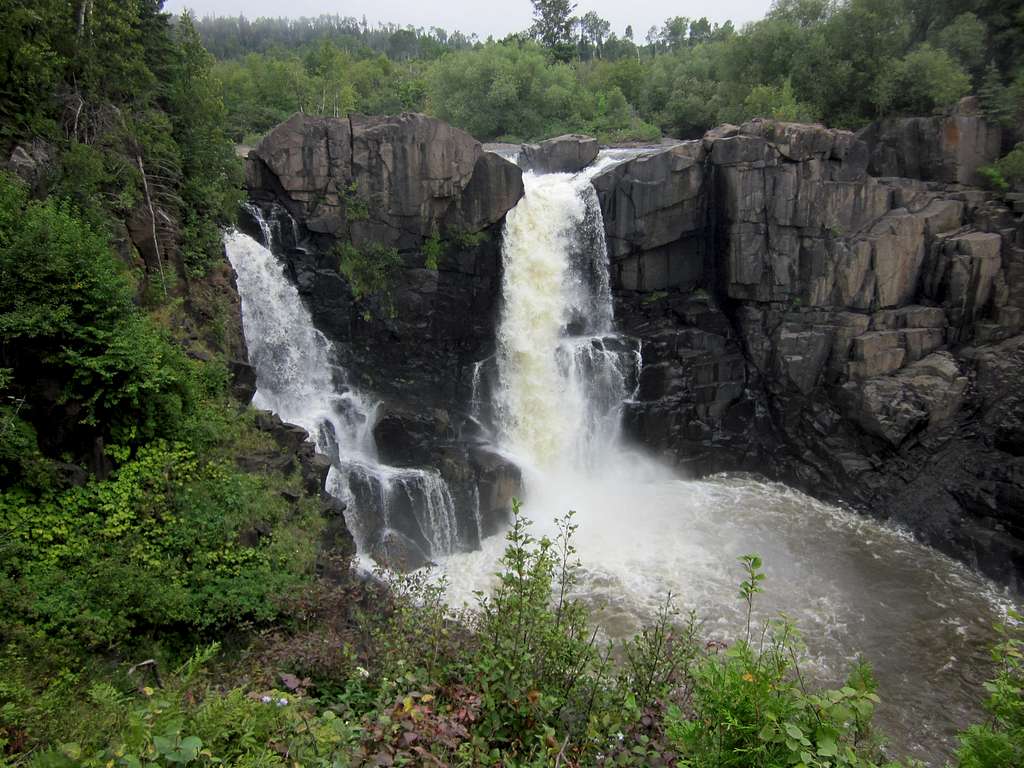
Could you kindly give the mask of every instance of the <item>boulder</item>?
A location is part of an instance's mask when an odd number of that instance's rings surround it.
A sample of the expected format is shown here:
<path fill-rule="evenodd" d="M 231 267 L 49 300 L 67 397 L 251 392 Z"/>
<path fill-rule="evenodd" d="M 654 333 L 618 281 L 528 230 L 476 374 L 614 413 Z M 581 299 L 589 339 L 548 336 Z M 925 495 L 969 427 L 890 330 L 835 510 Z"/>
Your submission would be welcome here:
<path fill-rule="evenodd" d="M 392 529 L 384 529 L 376 540 L 370 544 L 369 553 L 373 560 L 384 568 L 402 573 L 408 573 L 434 564 L 429 557 L 417 543 L 400 532 Z"/>
<path fill-rule="evenodd" d="M 532 171 L 536 173 L 575 173 L 590 165 L 597 157 L 599 149 L 597 140 L 592 137 L 576 134 L 566 134 L 535 144 L 522 144 L 519 160 L 520 166 L 526 171 Z"/>
<path fill-rule="evenodd" d="M 495 154 L 484 155 L 480 144 L 468 134 L 437 119 L 409 112 L 395 117 L 351 115 L 347 118 L 316 117 L 298 113 L 271 131 L 249 155 L 247 162 L 247 185 L 253 195 L 275 197 L 309 232 L 336 235 L 347 233 L 357 246 L 375 243 L 401 248 L 414 247 L 448 221 L 473 233 L 500 220 L 521 196 L 521 171 Z M 470 187 L 478 172 L 481 177 Z"/>
<path fill-rule="evenodd" d="M 969 381 L 949 352 L 937 352 L 911 365 L 896 375 L 875 377 L 860 384 L 851 383 L 844 386 L 843 393 L 846 405 L 846 414 L 867 432 L 883 439 L 893 446 L 899 446 L 914 432 L 943 425 L 952 417 L 961 404 Z"/>

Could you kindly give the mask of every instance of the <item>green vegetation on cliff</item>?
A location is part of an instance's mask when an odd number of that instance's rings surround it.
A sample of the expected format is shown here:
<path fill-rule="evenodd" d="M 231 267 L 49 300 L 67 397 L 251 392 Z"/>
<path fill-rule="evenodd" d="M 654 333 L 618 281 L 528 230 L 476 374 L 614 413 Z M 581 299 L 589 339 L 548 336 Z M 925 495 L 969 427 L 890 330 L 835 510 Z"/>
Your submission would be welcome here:
<path fill-rule="evenodd" d="M 651 139 L 660 131 L 675 137 L 693 137 L 722 122 L 738 123 L 755 116 L 822 121 L 834 127 L 857 128 L 882 115 L 925 113 L 948 106 L 970 91 L 989 93 L 986 105 L 1017 126 L 1024 114 L 1024 5 L 1018 0 L 941 0 L 776 0 L 765 19 L 736 30 L 732 24 L 712 25 L 707 19 L 671 18 L 638 41 L 630 28 L 619 37 L 601 17 L 564 1 L 535 1 L 536 25 L 523 33 L 485 42 L 442 30 L 368 26 L 354 19 L 327 16 L 316 19 L 204 19 L 197 27 L 219 59 L 216 70 L 222 80 L 232 133 L 239 140 L 260 134 L 296 110 L 317 114 L 388 113 L 403 109 L 424 111 L 463 127 L 480 139 L 534 140 L 569 131 L 589 132 L 607 139 Z"/>
<path fill-rule="evenodd" d="M 732 101 L 716 102 L 744 34 L 674 21 L 643 49 L 610 35 L 595 18 L 570 57 L 558 35 L 545 44 L 518 40 L 476 46 L 461 36 L 405 34 L 340 36 L 282 39 L 300 58 L 266 47 L 215 65 L 187 16 L 173 22 L 157 0 L 5 0 L 0 38 L 0 147 L 16 174 L 0 175 L 0 765 L 73 766 L 517 765 L 870 766 L 882 760 L 870 722 L 877 701 L 870 673 L 860 667 L 835 691 L 804 688 L 799 638 L 786 622 L 735 628 L 736 642 L 704 644 L 693 621 L 666 608 L 658 623 L 618 650 L 600 644 L 585 607 L 567 598 L 576 574 L 569 521 L 558 541 L 533 541 L 521 518 L 512 526 L 497 588 L 472 614 L 451 614 L 439 589 L 420 579 L 358 580 L 348 561 L 333 562 L 317 492 L 296 468 L 296 455 L 253 426 L 253 414 L 231 398 L 229 366 L 241 346 L 219 235 L 239 200 L 239 170 L 228 136 L 263 130 L 292 108 L 388 110 L 435 104 L 458 120 L 480 120 L 481 130 L 527 137 L 580 127 L 614 136 L 653 134 L 643 120 L 694 131 L 736 105 L 801 117 L 824 108 L 788 67 L 784 77 L 740 79 Z M 990 685 L 992 719 L 965 732 L 959 760 L 972 768 L 1009 768 L 1022 762 L 1021 644 L 1009 635 L 997 651 L 998 675 Z M 938 17 L 934 47 L 897 71 L 982 67 L 992 108 L 1013 116 L 1013 39 L 980 11 L 986 36 L 1005 41 L 992 65 L 979 61 L 975 22 Z M 368 294 L 386 292 L 392 254 L 340 253 L 339 267 Z M 833 17 L 791 24 L 785 17 L 815 3 L 779 6 L 781 31 L 828 29 Z M 741 598 L 752 602 L 760 588 L 759 561 L 746 558 Z M 425 266 L 438 269 L 446 246 L 436 233 L 423 252 Z M 248 53 L 227 35 L 224 57 Z M 471 235 L 444 234 L 469 245 Z"/>

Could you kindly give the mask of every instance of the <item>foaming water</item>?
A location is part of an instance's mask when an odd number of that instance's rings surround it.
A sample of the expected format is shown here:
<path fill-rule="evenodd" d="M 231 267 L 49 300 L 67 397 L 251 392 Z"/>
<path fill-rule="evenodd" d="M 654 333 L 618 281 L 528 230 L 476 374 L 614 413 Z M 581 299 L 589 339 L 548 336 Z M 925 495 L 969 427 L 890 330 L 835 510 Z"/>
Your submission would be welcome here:
<path fill-rule="evenodd" d="M 481 361 L 473 372 L 473 416 L 486 421 L 500 448 L 524 470 L 525 512 L 533 522 L 533 535 L 554 535 L 557 520 L 569 510 L 577 511 L 577 549 L 584 568 L 577 595 L 594 609 L 597 622 L 610 639 L 625 639 L 653 620 L 669 592 L 681 607 L 697 609 L 705 635 L 733 640 L 746 624 L 738 592 L 740 555 L 758 551 L 766 563 L 767 585 L 756 606 L 760 620 L 785 612 L 804 633 L 810 658 L 808 673 L 823 683 L 839 683 L 860 655 L 874 664 L 884 701 L 878 722 L 892 738 L 895 750 L 939 765 L 950 752 L 955 731 L 980 715 L 981 682 L 989 673 L 987 649 L 996 637 L 991 625 L 1004 614 L 1000 596 L 988 582 L 897 530 L 815 500 L 785 487 L 741 475 L 686 482 L 651 458 L 623 444 L 619 430 L 622 402 L 635 394 L 641 360 L 639 342 L 615 333 L 603 228 L 590 179 L 607 165 L 629 157 L 620 152 L 581 174 L 524 175 L 525 196 L 507 218 L 503 247 L 504 307 L 499 329 L 494 381 L 487 386 L 489 361 Z M 473 592 L 490 589 L 505 542 L 498 536 L 486 540 L 481 550 L 446 557 L 440 565 L 453 604 L 474 604 Z"/>
<path fill-rule="evenodd" d="M 583 569 L 577 595 L 594 610 L 594 619 L 610 639 L 625 639 L 653 620 L 669 592 L 676 596 L 676 605 L 697 610 L 705 637 L 732 640 L 744 632 L 745 615 L 737 594 L 741 573 L 736 558 L 751 551 L 763 556 L 767 578 L 754 612 L 762 620 L 784 612 L 802 631 L 811 661 L 805 672 L 822 683 L 839 683 L 859 656 L 873 664 L 884 700 L 877 720 L 898 754 L 908 753 L 938 766 L 950 753 L 957 730 L 981 717 L 982 682 L 991 671 L 988 649 L 996 638 L 992 625 L 1004 616 L 1005 598 L 991 584 L 958 563 L 914 541 L 908 534 L 815 500 L 782 485 L 742 476 L 720 476 L 701 481 L 681 481 L 644 459 L 633 457 L 616 470 L 608 468 L 599 476 L 528 476 L 527 512 L 535 535 L 554 534 L 553 520 L 573 508 L 578 526 L 576 542 Z M 472 605 L 474 590 L 489 590 L 505 541 L 493 536 L 481 551 L 446 558 L 442 565 L 452 603 Z"/>
<path fill-rule="evenodd" d="M 378 405 L 348 385 L 346 371 L 335 363 L 337 355 L 329 341 L 315 326 L 294 285 L 286 277 L 283 267 L 271 251 L 243 233 L 230 232 L 225 235 L 225 249 L 236 272 L 249 359 L 257 373 L 257 389 L 252 405 L 274 412 L 285 421 L 305 428 L 318 451 L 332 459 L 326 490 L 346 502 L 346 521 L 362 554 L 391 537 L 401 537 L 428 556 L 436 557 L 454 552 L 459 534 L 454 502 L 447 486 L 437 470 L 389 467 L 379 462 L 372 433 Z M 254 207 L 252 211 L 269 243 L 274 239 L 272 229 Z"/>

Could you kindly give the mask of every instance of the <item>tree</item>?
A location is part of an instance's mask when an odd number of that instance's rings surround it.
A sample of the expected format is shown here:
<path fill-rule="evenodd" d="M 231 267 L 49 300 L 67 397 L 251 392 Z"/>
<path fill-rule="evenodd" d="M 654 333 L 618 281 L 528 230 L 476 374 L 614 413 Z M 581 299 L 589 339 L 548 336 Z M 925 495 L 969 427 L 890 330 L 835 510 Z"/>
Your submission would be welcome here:
<path fill-rule="evenodd" d="M 745 100 L 744 105 L 748 117 L 765 117 L 788 122 L 813 122 L 816 117 L 811 107 L 798 101 L 795 96 L 791 82 L 788 78 L 779 86 L 758 86 L 753 89 Z"/>
<path fill-rule="evenodd" d="M 706 17 L 702 17 L 701 19 L 692 21 L 690 26 L 689 39 L 692 44 L 698 44 L 709 41 L 711 38 L 713 30 L 712 25 Z"/>
<path fill-rule="evenodd" d="M 573 42 L 573 36 L 572 32 L 574 20 L 572 14 L 576 7 L 575 3 L 570 0 L 532 0 L 534 11 L 534 22 L 530 30 L 532 35 L 559 58 L 564 57 L 566 49 L 571 47 Z"/>
<path fill-rule="evenodd" d="M 591 43 L 600 51 L 605 39 L 608 37 L 611 27 L 610 22 L 602 18 L 596 13 L 592 11 L 588 11 L 581 19 L 581 28 L 583 33 L 587 40 Z"/>
<path fill-rule="evenodd" d="M 660 32 L 660 42 L 670 50 L 675 50 L 680 48 L 686 44 L 690 23 L 689 18 L 677 16 L 666 20 Z"/>
<path fill-rule="evenodd" d="M 974 13 L 963 13 L 958 16 L 947 26 L 938 32 L 935 38 L 935 46 L 944 50 L 959 61 L 970 73 L 979 74 L 984 66 L 987 51 L 986 38 L 986 27 Z"/>
<path fill-rule="evenodd" d="M 899 112 L 910 114 L 927 114 L 938 108 L 948 106 L 971 90 L 970 78 L 960 65 L 947 53 L 925 43 L 901 59 L 890 63 L 876 84 L 875 98 L 879 114 Z"/>

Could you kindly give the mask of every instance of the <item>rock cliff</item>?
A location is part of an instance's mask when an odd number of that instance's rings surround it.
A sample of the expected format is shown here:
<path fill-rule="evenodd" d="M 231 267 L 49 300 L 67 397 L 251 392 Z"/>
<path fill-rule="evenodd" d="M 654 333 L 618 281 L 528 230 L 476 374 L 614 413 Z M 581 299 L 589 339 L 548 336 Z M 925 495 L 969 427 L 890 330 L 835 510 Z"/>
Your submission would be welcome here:
<path fill-rule="evenodd" d="M 965 185 L 993 151 L 988 126 L 964 104 L 953 116 L 879 125 L 862 134 L 765 120 L 714 129 L 701 140 L 678 144 L 613 167 L 592 180 L 601 202 L 620 329 L 642 341 L 643 365 L 638 396 L 626 415 L 628 432 L 694 476 L 728 470 L 756 471 L 906 525 L 925 540 L 1020 589 L 1024 563 L 1024 228 L 1019 217 L 991 195 Z M 318 326 L 338 344 L 357 382 L 389 397 L 376 434 L 385 460 L 401 464 L 432 464 L 459 488 L 473 478 L 488 507 L 500 510 L 518 483 L 517 471 L 473 445 L 475 422 L 467 417 L 473 363 L 491 355 L 500 296 L 500 239 L 503 216 L 522 195 L 521 171 L 458 130 L 418 114 L 390 118 L 325 119 L 296 116 L 272 132 L 249 156 L 249 192 L 275 223 L 284 256 Z M 338 270 L 338 245 L 393 248 L 402 262 L 391 277 L 391 306 L 353 294 L 351 282 Z M 915 147 L 927 161 L 900 152 L 904 144 Z M 587 147 L 573 138 L 573 159 Z"/>
<path fill-rule="evenodd" d="M 695 475 L 724 470 L 754 470 L 788 481 L 822 497 L 844 501 L 906 525 L 930 543 L 1019 588 L 1024 570 L 1024 456 L 1020 449 L 1024 411 L 1024 225 L 1001 202 L 974 188 L 913 179 L 869 176 L 873 148 L 854 134 L 811 126 L 755 121 L 741 126 L 723 126 L 705 137 L 613 168 L 593 180 L 602 204 L 618 299 L 618 317 L 626 332 L 643 340 L 643 370 L 638 400 L 627 417 L 631 433 Z M 973 155 L 967 164 L 950 161 L 948 179 L 969 178 L 979 161 Z M 976 117 L 961 126 L 964 138 L 987 132 L 984 122 Z M 971 154 L 952 146 L 953 158 Z"/>
<path fill-rule="evenodd" d="M 400 467 L 431 466 L 440 470 L 461 513 L 469 514 L 479 500 L 480 525 L 485 534 L 498 529 L 520 484 L 519 470 L 490 453 L 474 436 L 459 407 L 468 400 L 473 363 L 493 353 L 500 282 L 500 245 L 503 217 L 523 195 L 522 172 L 516 165 L 483 150 L 473 137 L 438 120 L 415 114 L 386 117 L 321 118 L 298 114 L 273 130 L 247 157 L 247 183 L 251 199 L 270 226 L 274 249 L 283 259 L 318 328 L 333 341 L 351 383 L 383 397 L 374 434 L 382 461 Z M 380 549 L 390 562 L 415 562 L 396 540 L 380 541 Z M 373 290 L 360 294 L 356 272 L 346 274 L 344 260 L 374 279 Z M 260 241 L 265 239 L 259 223 L 249 216 L 241 225 Z M 418 522 L 409 517 L 408 530 L 418 530 Z"/>

